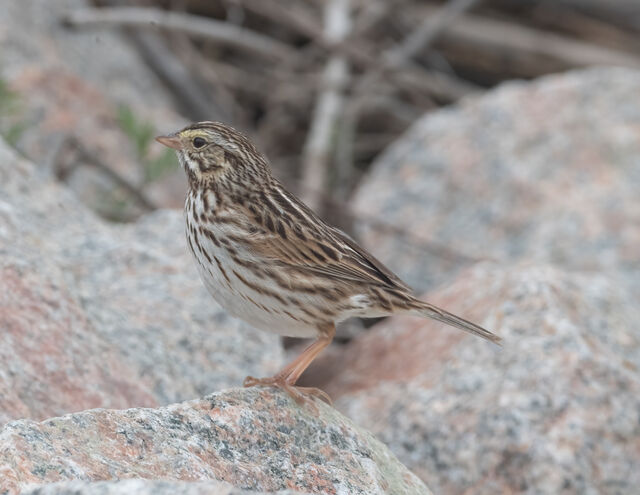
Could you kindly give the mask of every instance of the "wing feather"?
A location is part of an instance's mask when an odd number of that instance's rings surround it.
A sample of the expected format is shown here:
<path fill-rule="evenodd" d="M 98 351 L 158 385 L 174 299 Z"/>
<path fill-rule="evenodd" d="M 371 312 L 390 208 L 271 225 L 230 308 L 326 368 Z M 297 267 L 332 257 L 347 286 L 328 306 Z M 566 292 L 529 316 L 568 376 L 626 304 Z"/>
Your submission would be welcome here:
<path fill-rule="evenodd" d="M 282 188 L 275 191 L 281 196 L 270 200 L 263 207 L 261 222 L 257 220 L 251 225 L 251 249 L 258 255 L 272 263 L 317 275 L 324 275 L 362 284 L 371 284 L 410 292 L 409 287 L 381 262 L 359 245 L 343 231 L 328 225 L 300 201 Z M 243 211 L 241 216 L 251 221 L 254 217 L 247 211 Z M 276 205 L 283 207 L 276 209 Z"/>

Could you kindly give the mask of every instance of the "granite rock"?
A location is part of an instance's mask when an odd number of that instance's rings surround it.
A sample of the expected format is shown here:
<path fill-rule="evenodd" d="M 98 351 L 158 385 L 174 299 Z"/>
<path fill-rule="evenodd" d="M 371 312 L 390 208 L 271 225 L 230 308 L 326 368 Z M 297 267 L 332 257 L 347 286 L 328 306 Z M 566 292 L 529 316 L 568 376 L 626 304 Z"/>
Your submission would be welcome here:
<path fill-rule="evenodd" d="M 36 488 L 21 491 L 21 495 L 295 495 L 305 495 L 300 491 L 285 490 L 274 492 L 259 492 L 235 488 L 228 483 L 216 481 L 197 482 L 164 481 L 137 479 L 128 479 L 130 480 L 98 482 L 83 482 L 79 481 L 55 483 L 40 486 Z"/>
<path fill-rule="evenodd" d="M 109 225 L 85 208 L 68 190 L 48 178 L 45 173 L 0 142 L 0 329 L 0 422 L 23 417 L 39 419 L 94 407 L 114 407 L 153 406 L 192 398 L 240 383 L 245 375 L 265 375 L 275 372 L 282 363 L 282 350 L 277 336 L 259 332 L 227 316 L 204 289 L 186 249 L 181 212 L 162 210 L 129 225 Z"/>
<path fill-rule="evenodd" d="M 390 318 L 327 357 L 330 371 L 321 385 L 337 400 L 336 407 L 377 435 L 437 493 L 631 493 L 640 482 L 640 336 L 636 327 L 640 317 L 640 109 L 636 95 L 640 89 L 640 72 L 623 69 L 601 68 L 547 77 L 531 83 L 511 82 L 485 95 L 427 115 L 377 161 L 355 196 L 355 208 L 409 234 L 400 236 L 362 224 L 361 240 L 417 289 L 432 289 L 423 298 L 480 324 L 505 338 L 501 349 L 434 322 L 407 318 Z"/>
<path fill-rule="evenodd" d="M 171 183 L 172 187 L 157 194 L 160 183 L 147 184 L 138 143 L 146 125 L 164 130 L 180 128 L 186 121 L 175 112 L 173 98 L 121 31 L 110 29 L 74 30 L 65 27 L 62 22 L 64 15 L 75 9 L 86 7 L 92 3 L 85 0 L 21 0 L 0 2 L 0 83 L 6 83 L 18 96 L 18 108 L 11 114 L 3 114 L 0 130 L 4 135 L 12 127 L 23 128 L 15 142 L 21 152 L 40 165 L 51 168 L 65 180 L 83 202 L 108 218 L 131 219 L 141 214 L 142 210 L 109 176 L 97 170 L 86 156 L 77 155 L 65 150 L 70 142 L 66 138 L 74 138 L 93 156 L 130 182 L 143 189 L 154 188 L 153 198 L 160 206 L 175 205 L 175 194 L 184 189 L 184 176 L 176 165 L 172 177 L 182 179 Z M 135 130 L 123 128 L 119 121 L 119 110 L 129 109 L 136 120 Z M 144 154 L 157 152 L 153 147 Z"/>
<path fill-rule="evenodd" d="M 227 482 L 240 489 L 260 491 L 294 490 L 313 493 L 342 494 L 391 494 L 405 495 L 430 493 L 423 483 L 403 466 L 384 445 L 324 403 L 299 406 L 283 392 L 266 389 L 235 389 L 211 395 L 202 399 L 151 409 L 107 410 L 97 409 L 49 419 L 39 423 L 31 420 L 17 420 L 6 424 L 0 432 L 0 490 L 13 495 L 23 488 L 33 489 L 33 485 L 70 480 L 98 481 L 109 479 L 136 478 L 192 481 L 215 480 Z"/>
<path fill-rule="evenodd" d="M 116 103 L 145 107 L 148 113 L 171 107 L 172 98 L 169 93 L 132 47 L 117 30 L 102 29 L 87 31 L 69 29 L 63 25 L 62 18 L 72 10 L 90 6 L 87 0 L 19 0 L 0 3 L 0 37 L 2 41 L 1 74 L 9 80 L 18 77 L 30 68 L 37 67 L 60 69 L 78 76 L 107 95 Z"/>
<path fill-rule="evenodd" d="M 451 280 L 460 270 L 482 260 L 509 262 L 521 260 L 551 263 L 577 270 L 620 270 L 640 295 L 640 99 L 640 71 L 611 68 L 596 68 L 546 77 L 530 83 L 509 82 L 479 98 L 467 99 L 458 105 L 426 115 L 377 160 L 355 196 L 354 208 L 409 234 L 403 237 L 361 223 L 360 237 L 363 243 L 420 292 Z"/>
<path fill-rule="evenodd" d="M 99 406 L 124 407 L 133 404 L 151 406 L 157 403 L 150 386 L 108 341 L 98 333 L 87 316 L 78 295 L 68 288 L 60 267 L 32 251 L 2 246 L 0 253 L 0 425 L 13 418 L 30 417 L 41 418 L 70 411 Z"/>
<path fill-rule="evenodd" d="M 429 294 L 424 298 L 481 324 L 505 338 L 502 348 L 433 322 L 412 318 L 393 318 L 377 326 L 351 343 L 341 358 L 343 370 L 326 387 L 337 399 L 336 406 L 359 424 L 371 430 L 436 493 L 460 494 L 527 493 L 633 493 L 640 484 L 640 334 L 637 330 L 640 308 L 616 276 L 592 273 L 568 273 L 553 267 L 527 264 L 506 267 L 484 262 L 464 271 L 455 282 Z"/>

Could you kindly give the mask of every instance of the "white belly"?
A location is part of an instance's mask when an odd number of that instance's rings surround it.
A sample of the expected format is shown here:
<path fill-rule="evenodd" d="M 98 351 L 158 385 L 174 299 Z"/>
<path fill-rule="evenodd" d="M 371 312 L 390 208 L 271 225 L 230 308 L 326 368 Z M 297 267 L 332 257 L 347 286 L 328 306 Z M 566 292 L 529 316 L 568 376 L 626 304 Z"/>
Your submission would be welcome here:
<path fill-rule="evenodd" d="M 248 323 L 258 329 L 286 336 L 302 338 L 315 338 L 318 332 L 316 325 L 306 324 L 291 317 L 292 310 L 286 303 L 286 296 L 279 287 L 269 283 L 268 279 L 260 278 L 248 267 L 242 266 L 235 262 L 228 251 L 224 246 L 219 246 L 206 236 L 198 234 L 198 242 L 204 252 L 194 245 L 190 244 L 190 249 L 195 259 L 198 270 L 205 286 L 214 299 L 230 314 Z M 237 256 L 250 263 L 259 261 L 253 260 L 249 252 L 236 252 Z M 263 294 L 261 288 L 266 288 L 266 292 L 275 294 L 278 298 Z M 186 229 L 190 228 L 188 217 Z M 208 230 L 213 230 L 210 225 Z"/>

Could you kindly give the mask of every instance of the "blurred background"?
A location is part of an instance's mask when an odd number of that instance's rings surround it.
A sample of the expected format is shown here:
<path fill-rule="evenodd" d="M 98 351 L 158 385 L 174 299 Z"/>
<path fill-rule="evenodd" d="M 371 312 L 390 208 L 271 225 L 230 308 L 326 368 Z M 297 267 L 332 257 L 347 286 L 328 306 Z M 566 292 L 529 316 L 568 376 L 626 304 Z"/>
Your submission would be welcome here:
<path fill-rule="evenodd" d="M 163 210 L 182 208 L 187 183 L 173 153 L 152 140 L 199 119 L 226 122 L 247 134 L 268 157 L 277 176 L 325 219 L 348 232 L 428 299 L 497 331 L 508 342 L 501 352 L 432 324 L 401 319 L 349 323 L 304 377 L 305 384 L 326 387 L 341 410 L 376 434 L 437 493 L 630 493 L 640 484 L 640 298 L 640 5 L 637 0 L 93 0 L 5 0 L 0 3 L 0 134 L 8 147 L 36 165 L 39 174 L 68 190 L 98 216 L 75 218 L 78 228 L 67 225 L 70 205 L 56 217 L 57 193 L 28 219 L 7 220 L 4 242 L 51 250 L 73 279 L 63 278 L 79 298 L 97 332 L 140 374 L 149 392 L 142 404 L 163 404 L 239 383 L 243 374 L 264 374 L 301 350 L 296 340 L 281 344 L 235 326 L 210 305 L 186 257 L 180 216 Z M 97 401 L 75 396 L 22 416 L 45 417 L 91 406 L 136 406 L 135 395 L 106 395 Z M 172 296 L 161 293 L 163 283 L 180 270 L 190 275 L 172 280 Z M 21 198 L 30 187 L 25 183 L 0 198 Z M 157 340 L 136 341 L 134 335 L 152 334 Z M 137 254 L 117 254 L 129 242 Z M 140 254 L 147 242 L 153 254 Z"/>
<path fill-rule="evenodd" d="M 151 144 L 152 136 L 195 120 L 219 120 L 237 127 L 254 139 L 269 158 L 279 177 L 325 217 L 350 231 L 354 220 L 407 237 L 408 243 L 428 243 L 429 239 L 415 239 L 363 211 L 354 212 L 348 203 L 360 181 L 383 150 L 423 115 L 471 95 L 479 95 L 506 80 L 528 79 L 576 68 L 601 65 L 639 66 L 638 9 L 635 0 L 525 0 L 456 0 L 445 2 L 418 0 L 251 0 L 99 1 L 83 3 L 52 1 L 43 10 L 38 2 L 3 1 L 4 31 L 1 97 L 2 134 L 28 156 L 40 158 L 45 147 L 57 177 L 77 189 L 90 206 L 112 221 L 129 221 L 154 208 L 181 205 L 184 186 L 172 154 Z M 56 133 L 56 147 L 46 140 Z"/>

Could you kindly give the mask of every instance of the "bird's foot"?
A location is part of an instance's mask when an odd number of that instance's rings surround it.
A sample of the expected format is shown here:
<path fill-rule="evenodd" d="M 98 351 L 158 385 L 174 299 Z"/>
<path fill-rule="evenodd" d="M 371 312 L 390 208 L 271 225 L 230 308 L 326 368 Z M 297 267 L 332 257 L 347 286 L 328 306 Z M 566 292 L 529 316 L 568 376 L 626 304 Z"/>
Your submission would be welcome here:
<path fill-rule="evenodd" d="M 292 386 L 296 392 L 300 394 L 306 399 L 313 398 L 317 397 L 329 405 L 333 405 L 332 401 L 330 397 L 327 393 L 320 389 L 315 387 L 308 387 Z"/>
<path fill-rule="evenodd" d="M 331 406 L 332 402 L 328 394 L 320 389 L 312 387 L 300 387 L 288 382 L 286 378 L 277 375 L 273 377 L 263 378 L 258 379 L 250 376 L 246 377 L 243 383 L 243 387 L 264 386 L 268 386 L 280 388 L 284 390 L 300 405 L 306 403 L 310 403 L 311 399 L 317 397 Z"/>

